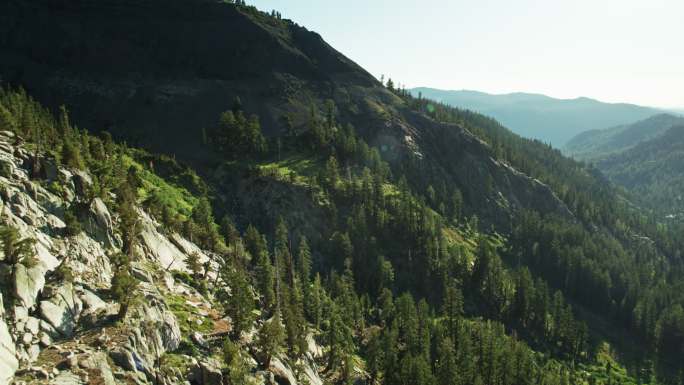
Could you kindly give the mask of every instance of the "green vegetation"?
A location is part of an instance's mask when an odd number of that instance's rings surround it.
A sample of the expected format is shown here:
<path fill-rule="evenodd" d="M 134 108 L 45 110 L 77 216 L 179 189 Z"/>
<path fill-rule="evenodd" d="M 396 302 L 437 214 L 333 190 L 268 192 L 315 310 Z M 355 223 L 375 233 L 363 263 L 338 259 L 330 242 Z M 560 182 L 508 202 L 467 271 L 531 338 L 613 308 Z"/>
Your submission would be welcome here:
<path fill-rule="evenodd" d="M 652 209 L 658 214 L 664 217 L 668 216 L 676 223 L 681 223 L 684 213 L 684 197 L 682 193 L 684 186 L 684 176 L 681 171 L 684 163 L 684 125 L 679 125 L 671 128 L 660 136 L 654 139 L 640 143 L 632 148 L 598 161 L 596 166 L 613 181 L 627 190 L 634 201 L 645 207 Z M 679 123 L 684 124 L 684 120 Z"/>
<path fill-rule="evenodd" d="M 96 181 L 84 201 L 100 196 L 118 215 L 118 231 L 124 243 L 123 254 L 117 258 L 112 292 L 125 314 L 138 285 L 130 273 L 140 232 L 138 208 L 141 203 L 169 232 L 178 232 L 214 254 L 220 271 L 208 271 L 193 254 L 186 262 L 193 272 L 174 275 L 217 301 L 220 309 L 232 319 L 232 335 L 223 344 L 222 356 L 234 383 L 244 379 L 242 335 L 256 329 L 261 364 L 268 367 L 274 354 L 285 351 L 292 361 L 306 352 L 309 333 L 324 345 L 325 374 L 333 381 L 353 383 L 357 364 L 367 370 L 372 384 L 596 384 L 661 382 L 674 385 L 682 365 L 683 244 L 681 233 L 628 203 L 590 167 L 566 158 L 546 144 L 517 137 L 491 118 L 410 95 L 390 81 L 385 88 L 363 77 L 371 85 L 336 89 L 324 94 L 305 89 L 306 96 L 294 102 L 306 112 L 262 120 L 279 122 L 280 134 L 266 140 L 261 131 L 261 120 L 239 100 L 200 135 L 208 156 L 200 158 L 219 168 L 216 179 L 205 185 L 197 175 L 171 160 L 114 143 L 109 136 L 94 137 L 71 126 L 65 108 L 56 119 L 19 90 L 0 93 L 0 123 L 32 142 L 34 177 L 40 179 L 44 152 L 61 165 L 90 171 Z M 643 348 L 638 359 L 626 366 L 603 344 L 606 337 L 587 314 L 601 318 Z M 206 354 L 186 338 L 193 331 L 211 332 L 214 324 L 203 318 L 201 324 L 183 298 L 168 299 L 185 336 L 182 352 Z M 240 4 L 238 8 L 285 45 L 299 30 L 288 22 Z M 531 203 L 506 206 L 498 198 L 508 183 L 504 163 L 545 184 L 519 179 Z M 382 152 L 376 146 L 379 131 L 392 128 L 397 148 Z M 273 192 L 277 198 L 260 203 L 257 191 Z M 544 210 L 541 199 L 549 199 L 558 210 Z M 219 275 L 213 284 L 203 282 L 210 273 Z M 472 170 L 458 169 L 469 157 Z"/>
<path fill-rule="evenodd" d="M 203 316 L 198 312 L 198 309 L 187 303 L 187 301 L 185 297 L 177 295 L 169 295 L 167 298 L 167 302 L 171 310 L 177 318 L 182 335 L 186 337 L 190 335 L 194 332 L 207 333 L 212 332 L 214 328 L 214 323 L 209 317 Z"/>

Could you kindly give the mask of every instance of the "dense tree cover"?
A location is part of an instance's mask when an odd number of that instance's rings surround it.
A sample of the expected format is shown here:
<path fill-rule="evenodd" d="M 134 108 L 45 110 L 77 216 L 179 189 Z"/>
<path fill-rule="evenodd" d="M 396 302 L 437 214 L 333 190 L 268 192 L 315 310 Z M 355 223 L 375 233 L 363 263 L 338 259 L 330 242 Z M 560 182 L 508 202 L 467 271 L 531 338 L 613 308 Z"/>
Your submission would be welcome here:
<path fill-rule="evenodd" d="M 221 114 L 217 126 L 210 131 L 211 137 L 205 138 L 205 142 L 211 142 L 217 151 L 221 152 L 226 157 L 241 155 L 257 155 L 266 152 L 266 141 L 261 132 L 260 124 L 257 115 L 251 115 L 248 119 L 244 114 L 238 101 L 236 104 L 233 111 L 227 111 Z"/>
<path fill-rule="evenodd" d="M 667 363 L 671 373 L 681 369 L 681 362 L 671 354 L 667 354 L 655 338 L 659 320 L 667 316 L 673 307 L 682 305 L 682 295 L 670 295 L 682 286 L 684 263 L 681 257 L 684 246 L 681 234 L 682 227 L 676 223 L 663 223 L 644 211 L 636 209 L 591 166 L 563 157 L 560 152 L 541 142 L 522 138 L 512 133 L 492 119 L 470 111 L 457 109 L 425 99 L 413 97 L 402 91 L 396 91 L 411 108 L 422 112 L 436 120 L 463 126 L 488 142 L 494 156 L 549 185 L 566 204 L 578 221 L 573 221 L 544 213 L 525 212 L 515 221 L 509 247 L 504 254 L 506 261 L 513 266 L 525 266 L 575 301 L 621 324 L 650 347 L 644 356 L 656 355 L 657 360 Z"/>
<path fill-rule="evenodd" d="M 22 92 L 2 91 L 0 106 L 9 112 L 1 123 L 27 140 L 36 148 L 33 162 L 37 177 L 44 162 L 55 161 L 74 169 L 87 168 L 97 181 L 83 199 L 102 198 L 118 212 L 124 253 L 117 260 L 113 294 L 123 304 L 129 304 L 137 282 L 128 279 L 138 237 L 135 210 L 140 202 L 171 231 L 178 231 L 224 258 L 213 293 L 234 321 L 232 341 L 225 344 L 224 355 L 234 378 L 244 378 L 243 359 L 234 346 L 241 332 L 257 329 L 265 367 L 272 356 L 285 348 L 293 357 L 304 353 L 307 335 L 313 331 L 328 347 L 325 366 L 343 381 L 351 379 L 356 356 L 365 359 L 371 382 L 389 384 L 543 384 L 582 383 L 573 363 L 593 360 L 586 324 L 578 320 L 565 297 L 623 321 L 652 345 L 647 353 L 656 352 L 657 363 L 672 373 L 680 363 L 682 330 L 681 291 L 675 290 L 676 264 L 648 245 L 638 249 L 629 229 L 635 217 L 611 203 L 599 204 L 577 223 L 528 213 L 522 216 L 509 239 L 478 232 L 477 217 L 463 218 L 467 203 L 457 186 L 442 186 L 437 179 L 424 185 L 416 183 L 412 175 L 402 176 L 402 169 L 393 169 L 350 126 L 337 123 L 334 103 L 326 103 L 324 114 L 312 108 L 308 129 L 281 138 L 284 149 L 307 154 L 321 165 L 306 181 L 321 196 L 329 229 L 317 243 L 307 241 L 281 218 L 262 230 L 249 225 L 242 234 L 228 215 L 217 225 L 207 192 L 188 210 L 176 209 L 162 196 L 146 192 L 139 168 L 130 166 L 134 151 L 113 143 L 109 137 L 95 138 L 70 126 L 65 109 L 56 120 Z M 554 168 L 539 162 L 538 176 L 559 183 L 563 175 L 573 181 L 575 173 L 601 189 L 586 196 L 586 202 L 604 194 L 612 196 L 577 164 L 573 173 L 558 165 L 560 175 L 548 176 Z M 242 154 L 237 146 L 224 156 L 229 159 L 254 156 L 254 148 L 245 147 Z M 657 244 L 663 251 L 670 247 L 667 229 L 658 229 Z M 199 289 L 202 276 L 196 262 L 188 261 L 194 270 L 190 278 Z M 502 142 L 499 157 L 507 151 L 525 161 L 508 142 Z M 585 198 L 572 198 L 570 182 L 563 197 L 569 205 Z M 32 115 L 25 126 L 14 117 Z M 637 229 L 652 229 L 648 223 L 639 222 Z M 270 145 L 272 157 L 283 148 Z M 117 200 L 112 202 L 108 191 L 116 191 Z M 619 220 L 624 226 L 617 234 Z M 230 292 L 222 283 L 230 283 Z"/>
<path fill-rule="evenodd" d="M 504 266 L 495 238 L 476 234 L 476 218 L 465 222 L 461 217 L 463 198 L 457 189 L 437 213 L 429 204 L 437 199 L 433 188 L 428 189 L 426 196 L 415 196 L 406 178 L 398 177 L 395 185 L 388 164 L 382 160 L 377 149 L 371 148 L 347 125 L 341 129 L 335 121 L 335 105 L 328 101 L 323 115 L 312 108 L 307 130 L 298 133 L 286 128 L 281 144 L 287 150 L 307 151 L 321 162 L 320 171 L 309 178 L 313 187 L 326 197 L 328 220 L 334 227 L 313 250 L 307 239 L 293 236 L 282 219 L 276 221 L 272 246 L 254 226 L 247 226 L 244 242 L 263 309 L 275 311 L 283 321 L 288 352 L 295 355 L 305 347 L 306 323 L 323 329 L 323 341 L 331 346 L 327 362 L 329 369 L 345 373 L 350 358 L 360 353 L 374 366 L 374 377 L 388 383 L 433 383 L 437 374 L 437 346 L 453 361 L 458 355 L 474 362 L 466 369 L 478 382 L 497 378 L 504 383 L 515 383 L 522 374 L 495 372 L 508 355 L 503 346 L 520 356 L 521 371 L 539 364 L 539 359 L 526 344 L 504 335 L 513 330 L 534 346 L 559 358 L 585 359 L 587 350 L 586 327 L 577 320 L 560 292 L 554 292 L 539 278 L 532 282 L 530 271 L 514 271 Z M 463 342 L 463 333 L 470 338 L 490 338 L 490 352 L 498 357 L 477 376 L 477 346 Z M 444 233 L 458 222 L 481 245 L 474 251 L 448 240 Z M 397 345 L 397 338 L 411 340 L 421 348 L 397 351 L 393 357 L 379 357 L 381 346 Z M 494 322 L 484 323 L 470 321 L 465 317 L 483 314 Z M 363 337 L 370 329 L 379 334 L 365 344 Z M 226 238 L 235 237 L 232 224 L 227 226 Z M 418 331 L 401 325 L 417 321 Z M 397 306 L 405 310 L 406 314 L 395 315 Z M 324 275 L 310 273 L 313 266 Z M 398 378 L 384 377 L 383 373 L 391 373 Z M 414 297 L 424 298 L 415 304 Z M 408 372 L 396 372 L 399 367 Z"/>
<path fill-rule="evenodd" d="M 684 217 L 684 199 L 681 194 L 684 187 L 684 177 L 681 172 L 684 161 L 684 126 L 679 125 L 671 128 L 658 137 L 654 139 L 640 143 L 632 148 L 605 158 L 597 162 L 597 167 L 613 181 L 624 187 L 639 204 L 652 209 L 663 216 L 668 216 L 674 221 L 681 221 Z"/>

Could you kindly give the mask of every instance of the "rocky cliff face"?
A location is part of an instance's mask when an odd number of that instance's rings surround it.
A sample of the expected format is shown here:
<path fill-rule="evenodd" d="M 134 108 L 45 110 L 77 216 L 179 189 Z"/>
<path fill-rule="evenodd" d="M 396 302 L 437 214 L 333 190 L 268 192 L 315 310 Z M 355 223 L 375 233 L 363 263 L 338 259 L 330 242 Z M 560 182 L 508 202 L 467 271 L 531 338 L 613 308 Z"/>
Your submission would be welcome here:
<path fill-rule="evenodd" d="M 142 228 L 137 254 L 141 257 L 133 263 L 130 273 L 140 281 L 137 299 L 124 320 L 116 321 L 119 305 L 109 296 L 113 268 L 110 257 L 119 251 L 122 243 L 115 226 L 118 219 L 98 197 L 92 201 L 81 219 L 84 231 L 74 236 L 65 236 L 65 209 L 76 196 L 77 185 L 90 181 L 89 174 L 54 168 L 51 181 L 30 180 L 26 166 L 31 155 L 16 143 L 20 141 L 11 132 L 0 132 L 0 162 L 3 172 L 0 178 L 0 223 L 17 228 L 22 239 L 35 239 L 35 262 L 28 264 L 17 264 L 13 282 L 8 282 L 9 261 L 0 253 L 0 272 L 6 296 L 0 307 L 0 384 L 188 384 L 224 384 L 223 363 L 211 358 L 212 348 L 230 328 L 230 319 L 221 317 L 210 299 L 173 277 L 171 271 L 187 271 L 185 260 L 189 254 L 196 253 L 215 270 L 220 259 L 178 235 L 164 233 L 152 217 L 140 209 L 139 218 Z M 253 372 L 254 381 L 273 384 L 276 378 L 291 384 L 298 383 L 287 357 L 275 359 L 270 371 Z M 322 384 L 315 365 L 317 346 L 311 341 L 312 350 L 302 362 L 310 384 Z M 173 352 L 191 338 L 207 348 L 195 357 Z M 56 182 L 61 189 L 43 187 Z M 207 280 L 215 283 L 215 277 L 210 274 Z"/>

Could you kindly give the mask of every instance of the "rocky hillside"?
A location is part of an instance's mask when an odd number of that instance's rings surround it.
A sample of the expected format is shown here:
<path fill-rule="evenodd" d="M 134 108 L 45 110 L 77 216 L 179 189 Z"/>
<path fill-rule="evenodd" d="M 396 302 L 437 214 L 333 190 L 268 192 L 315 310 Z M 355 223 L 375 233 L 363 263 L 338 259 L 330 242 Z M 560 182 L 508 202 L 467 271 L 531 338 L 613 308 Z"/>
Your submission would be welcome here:
<path fill-rule="evenodd" d="M 0 313 L 0 383 L 33 384 L 187 384 L 221 385 L 225 372 L 223 359 L 214 359 L 211 353 L 231 330 L 231 322 L 215 304 L 212 296 L 202 294 L 179 278 L 193 273 L 186 263 L 192 254 L 205 268 L 206 280 L 212 285 L 227 285 L 217 276 L 221 259 L 214 253 L 205 251 L 178 234 L 167 230 L 140 207 L 136 208 L 140 233 L 133 252 L 137 259 L 130 264 L 130 274 L 138 282 L 130 309 L 123 318 L 112 288 L 116 265 L 113 261 L 123 247 L 119 215 L 111 211 L 101 198 L 95 198 L 83 207 L 83 191 L 92 187 L 93 181 L 89 173 L 46 163 L 46 179 L 29 179 L 32 154 L 19 144 L 21 140 L 11 132 L 1 131 L 0 136 L 1 193 L 0 216 L 3 229 L 16 229 L 15 241 L 33 240 L 29 254 L 19 261 L 11 261 L 9 238 L 2 233 L 3 253 L 0 262 L 3 286 Z M 289 361 L 284 356 L 274 358 L 269 370 L 253 372 L 254 383 L 273 383 L 277 380 L 292 384 L 298 383 Z M 310 384 L 321 384 L 316 361 L 321 349 L 310 339 L 310 353 L 296 363 Z M 83 229 L 76 234 L 68 236 L 70 227 L 69 208 L 74 205 L 82 205 L 77 218 Z M 187 349 L 190 345 L 205 352 L 202 356 Z M 253 335 L 245 340 L 244 351 L 248 351 Z"/>
<path fill-rule="evenodd" d="M 577 159 L 589 161 L 597 161 L 618 153 L 626 151 L 642 143 L 662 136 L 672 127 L 684 124 L 684 118 L 667 114 L 660 114 L 637 122 L 605 129 L 587 131 L 576 136 L 567 143 L 563 150 L 567 154 Z"/>

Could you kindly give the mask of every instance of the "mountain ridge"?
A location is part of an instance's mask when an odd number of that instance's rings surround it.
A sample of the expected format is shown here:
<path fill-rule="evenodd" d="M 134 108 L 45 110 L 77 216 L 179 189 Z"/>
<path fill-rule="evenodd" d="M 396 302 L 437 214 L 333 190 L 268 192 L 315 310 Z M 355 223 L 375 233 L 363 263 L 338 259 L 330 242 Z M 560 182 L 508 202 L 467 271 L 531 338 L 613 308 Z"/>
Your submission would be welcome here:
<path fill-rule="evenodd" d="M 449 104 L 453 106 L 469 109 L 492 116 L 520 135 L 551 143 L 557 147 L 562 147 L 567 140 L 584 131 L 591 129 L 629 123 L 658 113 L 657 109 L 625 103 L 606 103 L 586 97 L 570 99 L 559 99 L 540 94 L 526 93 L 490 94 L 477 91 L 450 91 L 431 88 L 414 88 L 409 91 L 416 97 L 420 93 L 425 97 Z"/>
<path fill-rule="evenodd" d="M 681 192 L 684 187 L 684 174 L 681 169 L 684 162 L 684 120 L 680 120 L 679 124 L 672 126 L 660 135 L 648 140 L 642 141 L 629 148 L 598 160 L 595 165 L 613 181 L 629 190 L 644 205 L 651 208 L 664 215 L 672 215 L 679 218 L 684 212 L 684 198 Z"/>
<path fill-rule="evenodd" d="M 666 113 L 662 113 L 634 123 L 617 126 L 611 128 L 591 130 L 579 134 L 569 141 L 563 149 L 565 153 L 576 158 L 589 161 L 596 160 L 618 153 L 628 150 L 641 143 L 662 136 L 673 126 L 684 124 L 684 118 Z"/>

